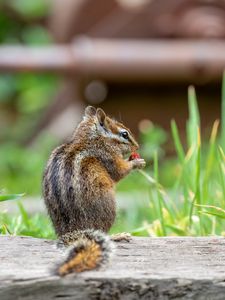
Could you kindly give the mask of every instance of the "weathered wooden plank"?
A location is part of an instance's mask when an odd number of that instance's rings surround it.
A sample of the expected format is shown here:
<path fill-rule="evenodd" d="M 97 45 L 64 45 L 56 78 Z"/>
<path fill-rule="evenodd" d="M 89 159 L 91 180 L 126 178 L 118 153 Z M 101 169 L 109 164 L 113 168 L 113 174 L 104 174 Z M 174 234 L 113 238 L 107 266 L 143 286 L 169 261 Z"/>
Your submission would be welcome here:
<path fill-rule="evenodd" d="M 225 299 L 225 239 L 216 237 L 204 238 L 176 238 L 172 237 L 164 238 L 133 238 L 130 243 L 121 243 L 117 244 L 110 264 L 97 271 L 86 272 L 78 275 L 70 275 L 65 278 L 59 278 L 53 275 L 51 271 L 55 264 L 62 259 L 63 254 L 56 246 L 56 242 L 26 237 L 14 237 L 0 236 L 0 260 L 1 264 L 0 273 L 0 299 L 54 299 L 58 298 L 71 299 L 214 299 Z"/>

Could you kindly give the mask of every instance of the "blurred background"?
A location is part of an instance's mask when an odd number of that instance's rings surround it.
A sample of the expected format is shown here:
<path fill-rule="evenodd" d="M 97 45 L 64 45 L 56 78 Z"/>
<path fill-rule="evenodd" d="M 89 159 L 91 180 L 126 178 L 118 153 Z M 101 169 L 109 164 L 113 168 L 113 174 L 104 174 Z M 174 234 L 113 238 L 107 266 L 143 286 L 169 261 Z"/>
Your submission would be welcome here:
<path fill-rule="evenodd" d="M 225 67 L 225 1 L 221 0 L 78 0 L 0 0 L 0 188 L 3 194 L 25 194 L 18 205 L 13 202 L 0 202 L 0 232 L 31 235 L 52 238 L 54 234 L 41 200 L 41 180 L 44 167 L 52 149 L 67 139 L 79 121 L 86 105 L 102 107 L 108 114 L 123 122 L 135 133 L 141 144 L 141 154 L 147 161 L 146 173 L 133 173 L 119 184 L 117 193 L 119 212 L 113 231 L 130 231 L 134 234 L 157 236 L 162 235 L 193 235 L 224 234 L 223 212 L 216 208 L 224 209 L 225 200 L 223 131 L 217 134 L 219 123 L 215 121 L 223 115 L 221 97 L 223 71 Z M 195 207 L 195 205 L 212 205 L 211 210 Z M 199 146 L 198 129 L 201 128 L 201 150 Z M 194 88 L 187 88 L 191 85 L 195 86 L 197 99 Z"/>

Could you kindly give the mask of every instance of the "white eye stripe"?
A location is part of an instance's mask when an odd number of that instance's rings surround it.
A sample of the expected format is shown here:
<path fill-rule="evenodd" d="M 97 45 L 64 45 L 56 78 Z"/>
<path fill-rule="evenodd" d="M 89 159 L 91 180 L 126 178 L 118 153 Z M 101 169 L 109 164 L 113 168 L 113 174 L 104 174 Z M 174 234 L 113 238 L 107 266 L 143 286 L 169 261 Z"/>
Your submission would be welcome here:
<path fill-rule="evenodd" d="M 121 133 L 125 132 L 129 133 L 128 132 L 126 129 L 120 128 L 119 132 Z"/>
<path fill-rule="evenodd" d="M 101 131 L 101 134 L 106 137 L 109 138 L 119 141 L 119 142 L 129 144 L 130 142 L 130 135 L 128 131 L 126 129 L 122 128 L 118 128 L 118 132 L 117 133 L 113 133 L 111 130 L 107 130 L 102 127 L 103 126 L 98 126 L 98 130 Z M 127 134 L 127 136 L 123 136 L 123 134 Z"/>
<path fill-rule="evenodd" d="M 124 138 L 120 135 L 116 134 L 111 133 L 113 132 L 106 131 L 108 132 L 104 131 L 106 132 L 102 132 L 103 136 L 108 137 L 112 139 L 114 139 L 120 142 L 129 144 L 129 140 Z"/>

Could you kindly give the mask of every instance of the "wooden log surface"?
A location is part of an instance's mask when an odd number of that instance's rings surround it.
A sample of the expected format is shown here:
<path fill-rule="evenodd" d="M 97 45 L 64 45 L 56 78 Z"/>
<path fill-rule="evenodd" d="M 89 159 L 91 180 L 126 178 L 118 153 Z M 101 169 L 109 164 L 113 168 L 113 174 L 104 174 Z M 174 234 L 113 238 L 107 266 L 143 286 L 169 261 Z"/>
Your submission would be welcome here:
<path fill-rule="evenodd" d="M 0 300 L 13 299 L 55 299 L 59 298 L 68 299 L 202 299 L 211 299 L 216 300 L 225 298 L 225 239 L 216 237 L 205 237 L 193 238 L 189 237 L 145 238 L 134 237 L 130 243 L 122 242 L 115 245 L 115 250 L 110 263 L 100 270 L 87 272 L 76 275 L 69 275 L 63 278 L 53 275 L 52 270 L 57 262 L 62 259 L 63 254 L 56 246 L 56 242 L 28 237 L 22 237 L 0 236 Z"/>

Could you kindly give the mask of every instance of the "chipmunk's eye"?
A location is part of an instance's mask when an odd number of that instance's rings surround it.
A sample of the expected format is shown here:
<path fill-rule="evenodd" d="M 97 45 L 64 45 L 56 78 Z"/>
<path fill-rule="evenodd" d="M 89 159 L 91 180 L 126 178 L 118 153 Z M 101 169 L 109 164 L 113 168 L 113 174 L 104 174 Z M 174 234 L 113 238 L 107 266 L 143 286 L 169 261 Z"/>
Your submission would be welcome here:
<path fill-rule="evenodd" d="M 119 134 L 125 139 L 128 139 L 128 132 L 127 131 L 123 131 Z"/>

